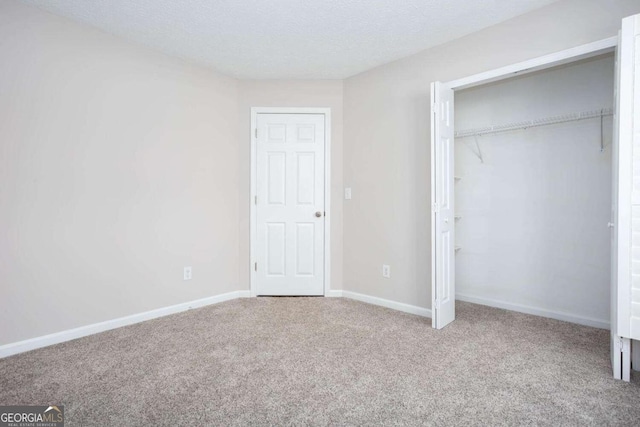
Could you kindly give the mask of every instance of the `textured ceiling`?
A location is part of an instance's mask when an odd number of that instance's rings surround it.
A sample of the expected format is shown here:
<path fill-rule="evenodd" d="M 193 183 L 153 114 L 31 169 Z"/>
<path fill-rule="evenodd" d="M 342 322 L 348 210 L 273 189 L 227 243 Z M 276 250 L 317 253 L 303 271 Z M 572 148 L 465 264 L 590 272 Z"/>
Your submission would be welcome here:
<path fill-rule="evenodd" d="M 52 12 L 96 27 L 108 32 L 176 56 L 188 59 L 237 78 L 304 79 L 341 79 L 473 32 L 551 3 L 556 0 L 50 0 L 21 0 Z"/>

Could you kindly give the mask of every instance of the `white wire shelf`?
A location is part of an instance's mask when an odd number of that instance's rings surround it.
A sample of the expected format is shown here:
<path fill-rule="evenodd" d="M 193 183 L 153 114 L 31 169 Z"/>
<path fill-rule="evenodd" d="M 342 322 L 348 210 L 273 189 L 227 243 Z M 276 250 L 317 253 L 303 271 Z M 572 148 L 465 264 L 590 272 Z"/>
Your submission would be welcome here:
<path fill-rule="evenodd" d="M 603 108 L 605 109 L 594 110 L 576 113 L 566 114 L 531 120 L 491 126 L 457 131 L 454 134 L 455 138 L 463 138 L 473 136 L 478 136 L 495 133 L 504 132 L 534 127 L 550 125 L 574 121 L 584 120 L 594 118 L 600 118 L 613 115 L 613 108 Z"/>

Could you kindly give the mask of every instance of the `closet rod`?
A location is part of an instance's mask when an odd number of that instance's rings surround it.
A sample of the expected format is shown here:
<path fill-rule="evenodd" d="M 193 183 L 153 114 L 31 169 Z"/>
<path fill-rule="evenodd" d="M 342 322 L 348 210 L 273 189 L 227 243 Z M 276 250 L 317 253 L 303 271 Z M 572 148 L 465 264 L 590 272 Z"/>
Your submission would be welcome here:
<path fill-rule="evenodd" d="M 613 116 L 613 108 L 605 108 L 597 110 L 555 116 L 527 121 L 516 122 L 507 124 L 458 131 L 454 132 L 455 138 L 463 138 L 473 136 L 479 136 L 489 134 L 528 128 L 582 120 L 599 117 Z"/>

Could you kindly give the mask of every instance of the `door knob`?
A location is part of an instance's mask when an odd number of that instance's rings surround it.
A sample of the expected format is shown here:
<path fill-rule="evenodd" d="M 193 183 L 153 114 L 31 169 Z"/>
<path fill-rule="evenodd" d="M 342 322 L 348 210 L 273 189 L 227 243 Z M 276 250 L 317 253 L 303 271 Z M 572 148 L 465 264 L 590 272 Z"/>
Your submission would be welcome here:
<path fill-rule="evenodd" d="M 318 210 L 315 214 L 315 216 L 319 218 L 320 217 L 322 216 L 322 213 L 319 211 Z"/>

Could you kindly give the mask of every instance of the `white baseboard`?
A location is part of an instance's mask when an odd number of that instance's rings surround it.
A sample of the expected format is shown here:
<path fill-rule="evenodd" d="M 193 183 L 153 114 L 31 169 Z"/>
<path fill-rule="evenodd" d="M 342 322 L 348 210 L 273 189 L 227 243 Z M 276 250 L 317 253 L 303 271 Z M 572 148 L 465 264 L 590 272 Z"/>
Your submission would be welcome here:
<path fill-rule="evenodd" d="M 341 290 L 330 290 L 325 293 L 325 297 L 342 297 L 343 295 L 343 291 Z"/>
<path fill-rule="evenodd" d="M 20 353 L 68 341 L 113 329 L 185 311 L 191 309 L 198 308 L 231 300 L 250 296 L 250 291 L 235 291 L 223 294 L 153 310 L 72 329 L 30 339 L 0 346 L 0 358 L 6 357 Z"/>
<path fill-rule="evenodd" d="M 432 314 L 431 310 L 429 309 L 389 300 L 371 296 L 354 292 L 344 290 L 341 292 L 343 297 L 352 299 L 367 303 L 384 307 L 420 316 L 431 318 Z"/>
<path fill-rule="evenodd" d="M 462 301 L 467 302 L 524 313 L 578 324 L 603 329 L 610 329 L 610 323 L 609 321 L 590 318 L 554 311 L 538 308 L 480 297 L 464 294 L 456 293 L 456 299 Z"/>

